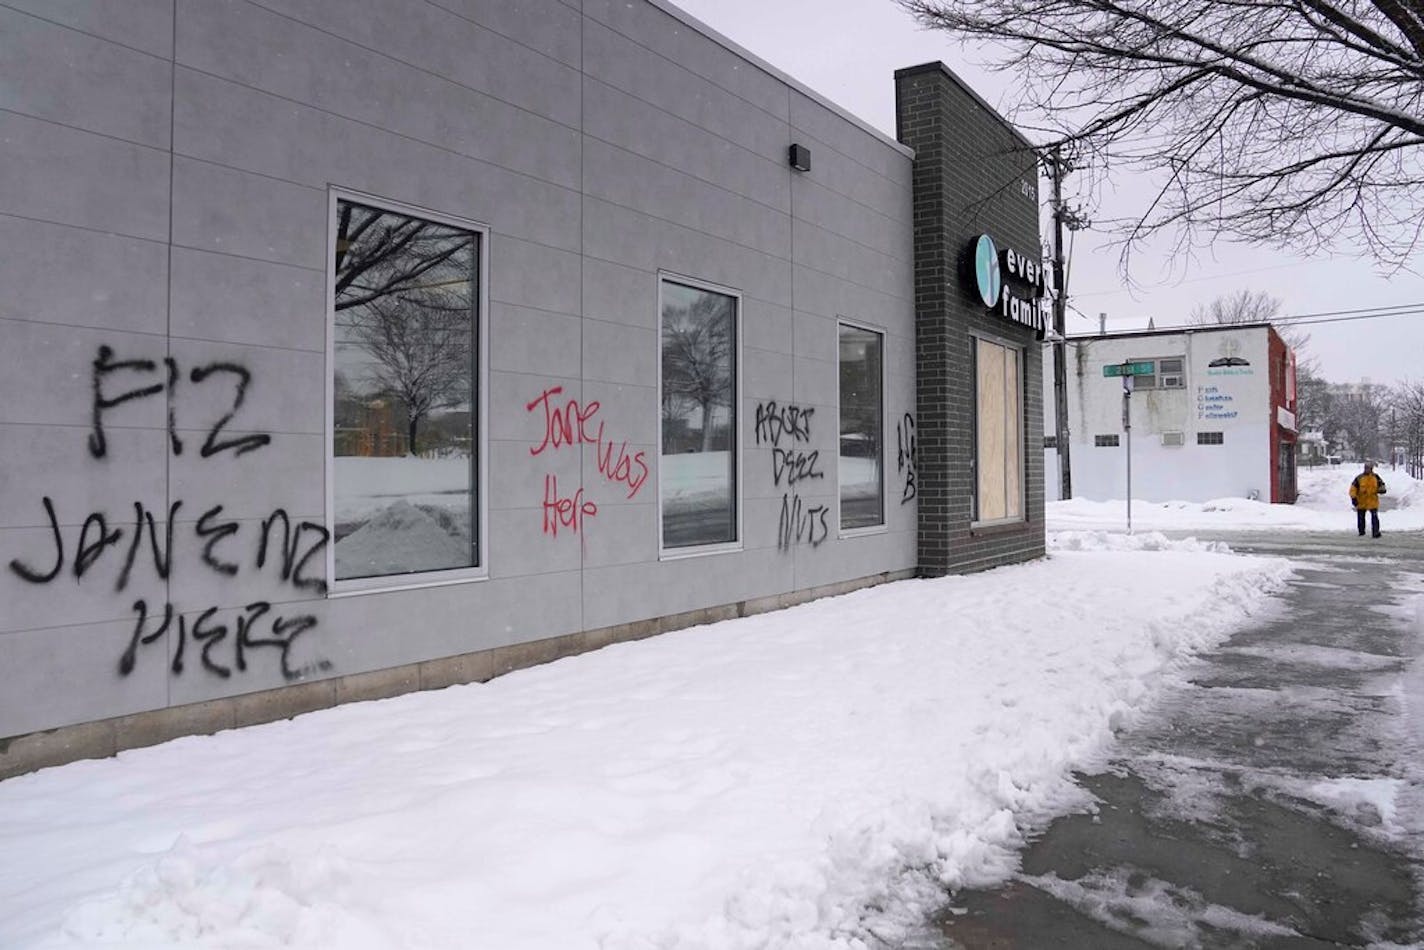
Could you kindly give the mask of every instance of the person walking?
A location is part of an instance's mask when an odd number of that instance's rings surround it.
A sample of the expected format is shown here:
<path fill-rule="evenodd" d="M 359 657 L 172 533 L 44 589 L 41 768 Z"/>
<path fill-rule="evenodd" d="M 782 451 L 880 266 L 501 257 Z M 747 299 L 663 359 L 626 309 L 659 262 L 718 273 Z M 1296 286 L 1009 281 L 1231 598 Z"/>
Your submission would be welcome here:
<path fill-rule="evenodd" d="M 1366 532 L 1366 512 L 1370 514 L 1372 535 L 1376 539 L 1381 536 L 1378 512 L 1379 504 L 1379 496 L 1386 494 L 1386 486 L 1382 478 L 1374 473 L 1374 464 L 1366 460 L 1363 472 L 1354 478 L 1349 489 L 1351 504 L 1356 509 L 1358 534 L 1363 537 Z"/>

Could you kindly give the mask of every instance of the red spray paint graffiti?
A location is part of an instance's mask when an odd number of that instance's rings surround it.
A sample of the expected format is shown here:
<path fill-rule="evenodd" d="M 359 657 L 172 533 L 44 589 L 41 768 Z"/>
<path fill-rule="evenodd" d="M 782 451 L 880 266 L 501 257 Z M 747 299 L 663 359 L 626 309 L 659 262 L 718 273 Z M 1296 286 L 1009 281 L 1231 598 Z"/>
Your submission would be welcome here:
<path fill-rule="evenodd" d="M 527 413 L 542 412 L 544 426 L 541 440 L 529 449 L 530 455 L 535 456 L 569 447 L 593 444 L 599 473 L 608 481 L 623 486 L 628 499 L 635 498 L 650 474 L 645 451 L 630 451 L 628 439 L 615 443 L 612 438 L 605 438 L 605 421 L 597 418 L 602 405 L 596 400 L 581 404 L 576 398 L 560 399 L 563 393 L 562 385 L 546 389 L 535 399 L 526 404 Z M 577 535 L 598 512 L 597 504 L 585 499 L 582 486 L 571 497 L 560 496 L 556 475 L 546 473 L 543 504 L 543 533 L 556 538 L 561 526 Z"/>

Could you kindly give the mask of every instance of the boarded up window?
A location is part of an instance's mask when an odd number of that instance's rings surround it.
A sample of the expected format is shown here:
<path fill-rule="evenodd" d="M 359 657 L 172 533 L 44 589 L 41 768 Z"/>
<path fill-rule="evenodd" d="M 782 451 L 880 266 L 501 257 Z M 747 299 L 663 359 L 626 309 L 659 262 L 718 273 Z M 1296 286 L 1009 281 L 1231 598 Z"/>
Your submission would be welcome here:
<path fill-rule="evenodd" d="M 980 522 L 1018 519 L 1023 516 L 1022 393 L 1021 351 L 985 340 L 977 340 L 975 348 L 976 425 L 976 481 L 975 520 Z"/>

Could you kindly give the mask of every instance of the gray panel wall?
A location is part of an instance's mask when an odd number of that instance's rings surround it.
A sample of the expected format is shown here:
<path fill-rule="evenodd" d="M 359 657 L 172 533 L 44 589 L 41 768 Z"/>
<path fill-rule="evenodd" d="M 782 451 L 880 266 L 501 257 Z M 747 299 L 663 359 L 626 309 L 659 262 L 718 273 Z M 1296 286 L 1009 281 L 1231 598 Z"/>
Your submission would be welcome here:
<path fill-rule="evenodd" d="M 0 738 L 76 723 L 337 677 L 914 568 L 916 519 L 895 460 L 895 424 L 915 406 L 911 160 L 899 149 L 653 4 L 607 0 L 134 0 L 119 14 L 101 0 L 0 5 L 0 596 Z M 290 571 L 322 538 L 326 502 L 327 252 L 332 185 L 473 220 L 488 227 L 487 581 L 327 599 L 322 553 Z M 609 432 L 657 458 L 658 274 L 666 271 L 734 288 L 742 297 L 742 551 L 659 561 L 655 480 L 632 498 L 599 474 L 593 446 L 531 456 L 543 422 L 525 406 L 552 385 L 585 403 L 596 399 Z M 886 333 L 886 529 L 844 538 L 836 529 L 836 324 L 843 317 Z M 825 477 L 790 488 L 774 483 L 769 450 L 757 445 L 756 410 L 772 402 L 815 410 L 806 449 L 819 451 Z M 580 535 L 542 533 L 543 475 L 599 505 Z M 250 380 L 225 435 L 271 437 L 253 451 L 200 456 L 204 438 L 232 407 L 243 372 Z M 826 505 L 829 528 L 783 544 L 779 513 L 799 493 L 803 510 Z M 792 141 L 811 148 L 813 171 L 796 174 L 785 159 Z M 102 400 L 103 452 L 96 452 L 95 395 Z M 289 521 L 293 558 L 277 549 Z M 193 369 L 222 366 L 195 383 Z"/>

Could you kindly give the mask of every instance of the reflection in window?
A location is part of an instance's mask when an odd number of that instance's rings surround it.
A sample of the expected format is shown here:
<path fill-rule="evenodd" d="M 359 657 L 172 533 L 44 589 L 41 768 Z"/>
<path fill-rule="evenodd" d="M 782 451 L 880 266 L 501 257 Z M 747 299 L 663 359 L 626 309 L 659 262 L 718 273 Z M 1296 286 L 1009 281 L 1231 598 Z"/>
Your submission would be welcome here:
<path fill-rule="evenodd" d="M 882 430 L 883 426 L 882 385 L 882 335 L 876 332 L 842 324 L 839 328 L 839 368 L 840 430 L 838 463 L 841 522 L 842 529 L 879 525 L 883 523 Z"/>
<path fill-rule="evenodd" d="M 476 457 L 476 318 L 480 240 L 476 232 L 346 200 L 337 201 L 334 267 L 333 491 L 335 576 L 337 580 L 466 568 L 478 564 L 475 485 Z"/>
<path fill-rule="evenodd" d="M 976 464 L 975 520 L 979 522 L 1022 519 L 1023 458 L 1021 450 L 1021 394 L 1022 387 L 1021 350 L 978 339 L 975 346 Z"/>
<path fill-rule="evenodd" d="M 737 301 L 735 297 L 665 280 L 661 286 L 661 441 L 660 483 L 663 547 L 670 548 L 733 542 L 737 541 L 736 481 L 736 345 Z"/>

